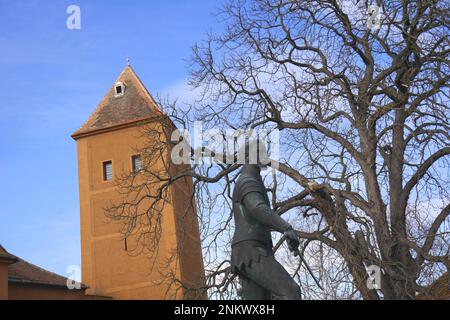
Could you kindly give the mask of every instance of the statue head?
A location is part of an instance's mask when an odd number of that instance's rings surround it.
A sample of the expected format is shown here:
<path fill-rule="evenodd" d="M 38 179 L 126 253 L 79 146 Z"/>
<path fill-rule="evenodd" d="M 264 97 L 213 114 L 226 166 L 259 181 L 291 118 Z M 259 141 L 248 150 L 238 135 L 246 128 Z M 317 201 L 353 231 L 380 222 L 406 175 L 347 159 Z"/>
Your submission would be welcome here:
<path fill-rule="evenodd" d="M 258 139 L 253 139 L 249 138 L 251 139 L 246 139 L 245 143 L 239 150 L 237 157 L 237 163 L 242 164 L 258 165 L 262 168 L 266 168 L 271 162 L 265 145 L 263 141 Z"/>

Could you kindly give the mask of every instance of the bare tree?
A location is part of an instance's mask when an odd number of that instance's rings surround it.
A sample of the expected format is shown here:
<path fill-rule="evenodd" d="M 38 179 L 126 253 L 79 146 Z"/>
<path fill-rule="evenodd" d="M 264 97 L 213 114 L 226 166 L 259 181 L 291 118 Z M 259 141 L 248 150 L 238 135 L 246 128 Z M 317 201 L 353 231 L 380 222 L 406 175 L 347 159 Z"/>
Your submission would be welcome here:
<path fill-rule="evenodd" d="M 303 251 L 323 281 L 326 291 L 321 293 L 304 271 L 299 279 L 307 298 L 414 299 L 417 292 L 425 292 L 425 285 L 450 268 L 449 244 L 450 184 L 449 165 L 450 146 L 449 123 L 449 1 L 324 1 L 244 0 L 227 2 L 218 15 L 225 27 L 221 34 L 211 34 L 204 43 L 194 46 L 190 84 L 202 91 L 199 98 L 188 111 L 169 103 L 164 106 L 168 116 L 177 127 L 189 127 L 192 120 L 202 120 L 205 128 L 281 130 L 281 150 L 277 174 L 268 177 L 274 210 L 293 221 L 303 242 Z M 206 286 L 212 297 L 229 298 L 238 294 L 238 286 L 226 262 L 232 225 L 230 200 L 233 183 L 239 171 L 239 166 L 215 162 L 208 165 L 192 165 L 165 176 L 162 190 L 178 179 L 192 177 L 199 221 L 202 233 L 207 279 Z M 367 268 L 370 264 L 381 268 L 381 288 L 375 291 L 367 286 Z M 284 254 L 294 273 L 298 273 L 298 262 Z M 281 256 L 286 249 L 280 243 L 275 246 Z M 130 231 L 138 226 L 125 219 Z M 150 139 L 147 150 L 155 148 L 154 140 Z M 148 216 L 155 217 L 157 210 L 150 210 Z M 125 191 L 130 189 L 130 184 L 123 184 Z M 113 218 L 117 211 L 109 210 Z"/>

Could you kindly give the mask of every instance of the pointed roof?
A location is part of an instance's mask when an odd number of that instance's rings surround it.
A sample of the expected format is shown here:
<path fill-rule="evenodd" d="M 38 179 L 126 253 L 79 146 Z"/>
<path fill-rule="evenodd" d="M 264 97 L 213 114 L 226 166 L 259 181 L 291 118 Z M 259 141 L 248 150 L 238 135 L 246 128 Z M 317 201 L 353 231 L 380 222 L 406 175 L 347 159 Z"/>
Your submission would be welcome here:
<path fill-rule="evenodd" d="M 120 127 L 149 119 L 162 114 L 156 103 L 130 65 L 127 65 L 89 118 L 77 131 L 72 134 L 72 138 L 77 139 L 83 136 L 98 133 L 108 129 Z M 115 85 L 119 82 L 123 83 L 125 88 L 123 95 L 115 96 Z"/>

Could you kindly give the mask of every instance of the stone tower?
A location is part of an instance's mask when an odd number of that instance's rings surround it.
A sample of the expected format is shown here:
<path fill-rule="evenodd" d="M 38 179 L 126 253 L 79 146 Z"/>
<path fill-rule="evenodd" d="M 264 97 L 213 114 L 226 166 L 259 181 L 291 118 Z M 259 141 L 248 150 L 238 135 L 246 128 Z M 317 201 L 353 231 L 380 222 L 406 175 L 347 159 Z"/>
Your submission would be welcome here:
<path fill-rule="evenodd" d="M 191 287 L 199 287 L 203 284 L 204 274 L 198 227 L 194 209 L 181 217 L 188 195 L 192 189 L 192 181 L 187 179 L 176 184 L 171 188 L 172 202 L 162 210 L 162 232 L 157 255 L 150 256 L 145 254 L 130 254 L 126 248 L 130 246 L 120 231 L 120 223 L 108 219 L 104 209 L 110 204 L 121 200 L 123 196 L 119 191 L 115 181 L 117 177 L 142 165 L 140 155 L 135 153 L 145 145 L 142 128 L 146 126 L 156 126 L 158 121 L 164 115 L 135 73 L 128 64 L 87 121 L 71 137 L 77 141 L 80 209 L 82 264 L 82 282 L 90 287 L 88 293 L 108 296 L 117 299 L 156 299 L 192 297 L 185 289 L 174 291 L 174 287 L 167 292 L 167 286 L 159 281 L 166 274 L 173 274 L 184 283 Z M 162 266 L 167 265 L 168 255 L 177 252 L 167 271 Z M 181 235 L 180 229 L 187 230 Z"/>

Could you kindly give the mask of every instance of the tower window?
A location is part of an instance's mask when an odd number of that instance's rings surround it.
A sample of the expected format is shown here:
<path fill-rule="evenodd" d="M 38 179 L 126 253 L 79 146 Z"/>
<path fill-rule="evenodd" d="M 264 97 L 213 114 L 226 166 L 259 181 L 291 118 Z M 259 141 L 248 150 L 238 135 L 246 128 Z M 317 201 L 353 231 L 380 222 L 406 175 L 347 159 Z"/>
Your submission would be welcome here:
<path fill-rule="evenodd" d="M 103 179 L 104 181 L 108 181 L 112 180 L 112 161 L 106 161 L 104 162 L 103 163 Z"/>
<path fill-rule="evenodd" d="M 133 155 L 132 158 L 132 168 L 134 173 L 138 173 L 142 168 L 142 163 L 140 155 Z"/>
<path fill-rule="evenodd" d="M 122 96 L 124 94 L 125 88 L 124 84 L 121 82 L 117 82 L 115 85 L 115 97 Z"/>

